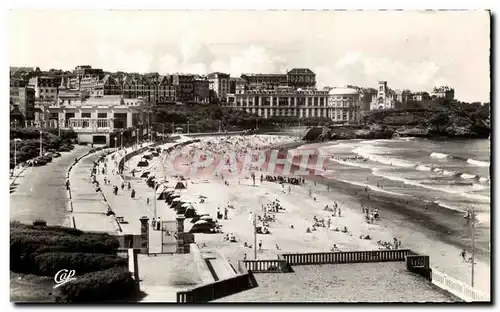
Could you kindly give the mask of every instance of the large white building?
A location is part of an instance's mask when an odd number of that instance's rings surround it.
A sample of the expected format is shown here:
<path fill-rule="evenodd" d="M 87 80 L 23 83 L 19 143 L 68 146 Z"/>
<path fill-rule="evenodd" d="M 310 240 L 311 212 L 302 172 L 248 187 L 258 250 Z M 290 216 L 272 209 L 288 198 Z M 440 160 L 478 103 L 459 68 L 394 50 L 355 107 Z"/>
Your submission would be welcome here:
<path fill-rule="evenodd" d="M 125 99 L 120 96 L 112 95 L 108 96 L 92 97 L 83 100 L 79 92 L 71 91 L 59 92 L 59 97 L 55 103 L 41 107 L 41 112 L 36 119 L 36 123 L 43 127 L 48 127 L 74 130 L 78 136 L 78 141 L 113 146 L 112 138 L 127 129 L 135 128 L 133 136 L 139 135 L 137 129 L 144 119 L 144 109 L 142 99 Z"/>
<path fill-rule="evenodd" d="M 325 117 L 340 123 L 354 123 L 358 121 L 360 109 L 359 93 L 356 89 L 342 88 L 332 88 L 330 91 L 326 90 L 294 90 L 288 87 L 281 87 L 274 90 L 250 91 L 246 91 L 242 93 L 227 95 L 227 106 L 256 114 L 264 118 L 280 117 L 297 118 Z"/>

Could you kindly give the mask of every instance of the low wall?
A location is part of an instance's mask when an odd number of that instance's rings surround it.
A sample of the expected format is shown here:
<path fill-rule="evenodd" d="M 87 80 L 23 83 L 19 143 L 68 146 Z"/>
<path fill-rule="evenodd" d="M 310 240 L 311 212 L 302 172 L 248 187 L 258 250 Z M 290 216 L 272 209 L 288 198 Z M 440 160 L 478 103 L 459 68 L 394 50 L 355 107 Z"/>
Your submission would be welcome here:
<path fill-rule="evenodd" d="M 251 272 L 246 272 L 248 273 L 238 275 L 233 277 L 198 287 L 188 291 L 177 292 L 177 303 L 204 303 L 221 298 L 253 288 L 257 286 Z"/>
<path fill-rule="evenodd" d="M 405 261 L 405 256 L 413 254 L 413 252 L 407 249 L 403 249 L 399 250 L 388 250 L 366 251 L 333 252 L 315 253 L 289 253 L 281 254 L 282 258 L 290 265 L 329 264 L 374 262 L 395 261 Z"/>
<path fill-rule="evenodd" d="M 126 248 L 124 249 L 132 248 L 136 249 L 141 247 L 140 242 L 140 235 L 138 234 L 124 234 L 120 235 L 113 235 L 114 238 L 119 242 L 120 246 L 119 248 Z"/>
<path fill-rule="evenodd" d="M 232 131 L 230 132 L 219 132 L 201 133 L 196 133 L 182 134 L 183 136 L 196 137 L 215 136 L 237 135 L 239 135 L 244 133 L 247 131 Z"/>
<path fill-rule="evenodd" d="M 130 271 L 138 289 L 140 289 L 139 267 L 138 264 L 138 256 L 137 256 L 140 250 L 140 249 L 129 248 L 128 251 L 128 265 L 129 271 Z"/>
<path fill-rule="evenodd" d="M 455 279 L 445 274 L 434 269 L 432 269 L 431 274 L 431 279 L 432 283 L 440 288 L 445 290 L 463 300 L 469 302 L 490 302 L 490 294 L 485 294 L 461 281 Z"/>
<path fill-rule="evenodd" d="M 196 244 L 195 245 L 194 243 L 189 245 L 190 249 L 190 253 L 192 254 L 193 260 L 197 268 L 200 277 L 203 283 L 211 283 L 215 282 L 215 280 L 209 269 L 207 264 L 204 259 Z"/>

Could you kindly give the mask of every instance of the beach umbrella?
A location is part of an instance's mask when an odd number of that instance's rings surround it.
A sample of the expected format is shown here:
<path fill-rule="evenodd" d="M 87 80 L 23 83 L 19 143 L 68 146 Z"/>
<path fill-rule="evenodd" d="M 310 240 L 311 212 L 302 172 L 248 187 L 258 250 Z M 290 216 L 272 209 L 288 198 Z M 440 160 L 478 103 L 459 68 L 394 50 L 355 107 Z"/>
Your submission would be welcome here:
<path fill-rule="evenodd" d="M 176 202 L 181 201 L 180 197 L 177 197 L 172 200 L 174 202 Z"/>
<path fill-rule="evenodd" d="M 196 225 L 207 224 L 209 223 L 205 220 L 200 220 L 198 222 L 197 220 L 194 224 Z"/>

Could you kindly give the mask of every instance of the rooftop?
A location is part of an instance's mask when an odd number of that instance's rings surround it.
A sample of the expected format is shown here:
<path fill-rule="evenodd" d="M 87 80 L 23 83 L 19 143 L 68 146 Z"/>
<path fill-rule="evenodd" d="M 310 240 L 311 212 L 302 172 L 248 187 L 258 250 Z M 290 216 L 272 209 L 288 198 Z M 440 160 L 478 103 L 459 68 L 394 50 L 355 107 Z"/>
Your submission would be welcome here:
<path fill-rule="evenodd" d="M 294 273 L 258 273 L 254 274 L 259 286 L 255 288 L 213 301 L 217 302 L 456 302 L 460 300 L 435 286 L 421 277 L 406 270 L 404 262 L 380 262 L 375 263 L 341 264 L 293 266 Z"/>
<path fill-rule="evenodd" d="M 349 88 L 332 88 L 329 92 L 330 95 L 344 95 L 348 94 L 350 95 L 355 94 L 359 94 L 359 91 L 355 89 Z"/>

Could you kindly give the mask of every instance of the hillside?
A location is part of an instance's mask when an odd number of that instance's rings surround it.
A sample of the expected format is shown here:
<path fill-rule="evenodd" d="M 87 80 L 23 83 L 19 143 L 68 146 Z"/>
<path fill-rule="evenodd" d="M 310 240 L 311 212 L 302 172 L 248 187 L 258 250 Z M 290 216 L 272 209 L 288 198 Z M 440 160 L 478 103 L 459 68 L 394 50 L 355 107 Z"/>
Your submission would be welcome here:
<path fill-rule="evenodd" d="M 364 112 L 359 126 L 330 127 L 325 131 L 324 127 L 311 128 L 303 138 L 308 141 L 343 139 L 380 139 L 401 136 L 424 137 L 462 137 L 471 138 L 488 137 L 491 132 L 489 104 L 481 105 L 477 103 L 472 104 L 439 100 L 433 100 L 422 104 L 423 108 L 392 110 L 381 110 Z"/>

